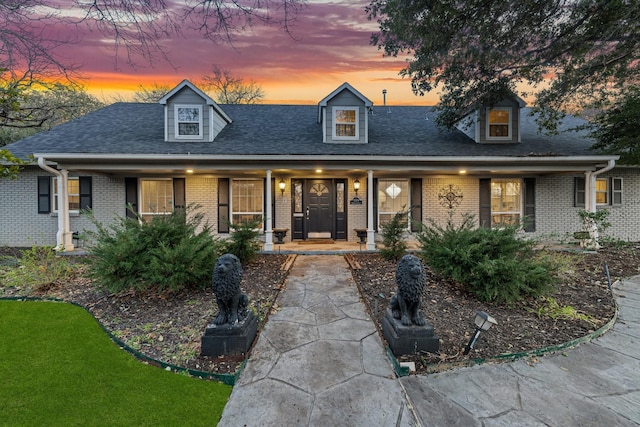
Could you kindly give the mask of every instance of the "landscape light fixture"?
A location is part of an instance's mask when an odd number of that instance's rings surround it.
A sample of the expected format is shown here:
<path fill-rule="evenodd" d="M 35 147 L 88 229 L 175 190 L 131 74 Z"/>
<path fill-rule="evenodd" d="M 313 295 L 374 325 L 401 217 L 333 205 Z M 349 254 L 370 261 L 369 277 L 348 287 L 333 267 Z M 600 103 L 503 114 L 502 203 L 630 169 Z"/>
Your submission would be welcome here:
<path fill-rule="evenodd" d="M 479 336 L 481 331 L 485 331 L 491 328 L 492 326 L 497 324 L 496 320 L 488 314 L 482 311 L 478 310 L 476 313 L 475 320 L 476 329 L 474 334 L 467 345 L 463 353 L 464 355 L 468 354 L 475 344 Z"/>
<path fill-rule="evenodd" d="M 279 182 L 279 186 L 281 193 L 282 197 L 284 197 L 284 193 L 285 191 L 286 185 L 283 179 L 282 178 Z"/>
<path fill-rule="evenodd" d="M 358 192 L 358 191 L 360 188 L 360 181 L 357 179 L 356 179 L 353 184 L 353 187 L 357 198 Z"/>

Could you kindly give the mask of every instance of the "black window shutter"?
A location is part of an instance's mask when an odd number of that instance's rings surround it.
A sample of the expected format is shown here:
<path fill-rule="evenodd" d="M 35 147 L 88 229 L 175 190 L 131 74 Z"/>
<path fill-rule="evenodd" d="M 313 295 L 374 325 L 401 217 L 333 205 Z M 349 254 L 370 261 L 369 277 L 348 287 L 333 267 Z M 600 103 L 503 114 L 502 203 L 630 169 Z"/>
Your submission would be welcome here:
<path fill-rule="evenodd" d="M 272 178 L 271 181 L 271 221 L 271 229 L 275 228 L 276 208 L 276 185 L 275 178 Z M 264 190 L 266 195 L 266 187 L 266 185 Z M 266 183 L 266 178 L 265 181 Z"/>
<path fill-rule="evenodd" d="M 80 176 L 79 179 L 79 193 L 80 209 L 83 210 L 88 209 L 92 209 L 92 178 L 87 176 Z"/>
<path fill-rule="evenodd" d="M 411 231 L 415 232 L 420 231 L 422 220 L 422 179 L 418 178 L 412 178 L 411 181 L 411 196 L 410 223 L 410 227 Z"/>
<path fill-rule="evenodd" d="M 524 181 L 524 232 L 535 232 L 536 228 L 535 219 L 535 178 L 525 178 Z"/>
<path fill-rule="evenodd" d="M 230 206 L 229 201 L 230 197 L 230 189 L 229 187 L 230 183 L 228 178 L 218 178 L 218 233 L 229 233 L 229 225 L 230 217 L 229 212 Z"/>
<path fill-rule="evenodd" d="M 585 178 L 579 177 L 574 177 L 574 207 L 585 207 Z"/>
<path fill-rule="evenodd" d="M 374 177 L 373 182 L 373 222 L 372 226 L 374 231 L 378 231 L 378 179 Z"/>
<path fill-rule="evenodd" d="M 125 178 L 125 200 L 127 208 L 131 204 L 132 211 L 126 208 L 126 216 L 129 218 L 137 218 L 138 208 L 138 178 Z"/>
<path fill-rule="evenodd" d="M 491 179 L 486 178 L 484 179 L 479 179 L 479 223 L 481 227 L 490 228 L 491 226 Z"/>
<path fill-rule="evenodd" d="M 174 210 L 184 210 L 186 207 L 185 182 L 185 178 L 174 178 L 173 181 L 174 205 Z"/>
<path fill-rule="evenodd" d="M 51 212 L 51 177 L 47 176 L 38 176 L 37 179 L 38 203 L 38 214 L 47 214 Z"/>
<path fill-rule="evenodd" d="M 611 205 L 622 205 L 622 199 L 623 185 L 622 178 L 611 178 Z"/>

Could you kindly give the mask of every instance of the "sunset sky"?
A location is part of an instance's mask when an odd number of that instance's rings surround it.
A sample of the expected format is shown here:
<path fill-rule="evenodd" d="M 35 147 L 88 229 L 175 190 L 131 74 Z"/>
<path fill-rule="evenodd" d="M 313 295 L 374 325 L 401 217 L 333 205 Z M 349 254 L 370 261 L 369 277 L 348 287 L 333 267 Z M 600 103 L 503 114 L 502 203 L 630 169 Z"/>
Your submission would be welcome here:
<path fill-rule="evenodd" d="M 142 60 L 137 61 L 139 66 L 135 69 L 120 61 L 116 69 L 112 41 L 107 40 L 97 31 L 82 34 L 79 43 L 67 47 L 66 56 L 71 56 L 76 64 L 80 62 L 88 91 L 102 100 L 115 96 L 129 97 L 139 84 L 150 86 L 154 83 L 173 86 L 186 78 L 195 83 L 215 65 L 249 81 L 253 80 L 262 87 L 265 93 L 264 103 L 303 104 L 315 104 L 344 82 L 348 82 L 376 104 L 383 105 L 382 89 L 387 89 L 387 105 L 434 105 L 437 101 L 437 94 L 420 97 L 412 94 L 410 80 L 401 78 L 398 74 L 405 64 L 402 58 L 383 58 L 382 52 L 370 44 L 371 34 L 377 30 L 377 23 L 368 21 L 364 10 L 370 1 L 331 1 L 311 0 L 293 28 L 293 38 L 278 28 L 255 26 L 239 36 L 233 46 L 217 44 L 204 39 L 198 32 L 185 30 L 183 35 L 162 42 L 170 62 L 160 60 L 152 66 Z"/>

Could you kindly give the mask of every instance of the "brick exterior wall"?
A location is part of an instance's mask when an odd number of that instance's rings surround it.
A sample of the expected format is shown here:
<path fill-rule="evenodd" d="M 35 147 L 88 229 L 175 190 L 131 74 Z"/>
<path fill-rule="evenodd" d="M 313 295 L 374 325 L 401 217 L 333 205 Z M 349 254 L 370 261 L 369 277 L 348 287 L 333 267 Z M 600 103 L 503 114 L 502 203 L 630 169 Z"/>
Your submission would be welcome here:
<path fill-rule="evenodd" d="M 0 181 L 0 246 L 28 247 L 34 245 L 56 245 L 57 216 L 53 214 L 38 214 L 37 195 L 37 177 L 49 175 L 35 165 L 24 168 L 17 180 L 4 179 Z M 570 175 L 546 176 L 536 177 L 536 232 L 524 234 L 528 237 L 553 240 L 565 240 L 583 227 L 577 212 L 583 208 L 573 206 L 574 178 L 584 175 Z M 479 179 L 461 176 L 441 177 L 422 176 L 423 221 L 432 220 L 441 225 L 445 225 L 451 211 L 441 197 L 452 189 L 459 198 L 459 205 L 453 209 L 453 220 L 458 224 L 463 213 L 473 214 L 477 220 L 479 209 Z M 611 212 L 609 219 L 611 227 L 605 232 L 605 236 L 626 241 L 640 241 L 640 168 L 617 168 L 601 177 L 623 178 L 623 202 L 621 206 L 605 206 Z M 94 175 L 92 179 L 92 200 L 95 219 L 105 224 L 125 215 L 125 179 Z M 188 205 L 197 204 L 214 231 L 218 229 L 217 203 L 218 199 L 218 182 L 217 178 L 192 176 L 186 178 L 186 200 Z M 362 205 L 352 205 L 348 202 L 355 197 L 352 177 L 346 181 L 347 212 L 347 240 L 358 241 L 354 228 L 367 228 L 367 176 L 361 176 L 358 196 L 362 201 Z M 286 241 L 291 241 L 291 180 L 286 180 L 286 190 L 284 196 L 275 187 L 275 228 L 290 228 Z M 70 231 L 81 231 L 92 228 L 90 221 L 82 215 L 75 215 L 70 218 Z M 80 242 L 82 246 L 89 242 Z"/>

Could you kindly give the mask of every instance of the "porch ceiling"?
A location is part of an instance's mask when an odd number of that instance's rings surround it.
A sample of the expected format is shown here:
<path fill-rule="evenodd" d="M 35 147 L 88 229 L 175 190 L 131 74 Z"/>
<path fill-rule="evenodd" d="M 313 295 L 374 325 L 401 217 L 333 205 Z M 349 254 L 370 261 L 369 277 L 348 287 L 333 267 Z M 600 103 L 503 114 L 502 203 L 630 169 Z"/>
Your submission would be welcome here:
<path fill-rule="evenodd" d="M 605 166 L 609 160 L 616 160 L 618 156 L 570 156 L 492 157 L 376 156 L 255 156 L 157 155 L 134 156 L 130 155 L 53 154 L 35 155 L 57 165 L 59 169 L 97 173 L 119 176 L 186 175 L 189 169 L 196 175 L 227 176 L 265 176 L 265 171 L 269 169 L 274 174 L 290 177 L 305 176 L 341 177 L 366 174 L 367 170 L 373 170 L 376 176 L 421 175 L 466 175 L 470 176 L 491 175 L 535 175 L 569 173 L 579 173 L 596 170 Z M 322 173 L 315 172 L 322 169 Z"/>

